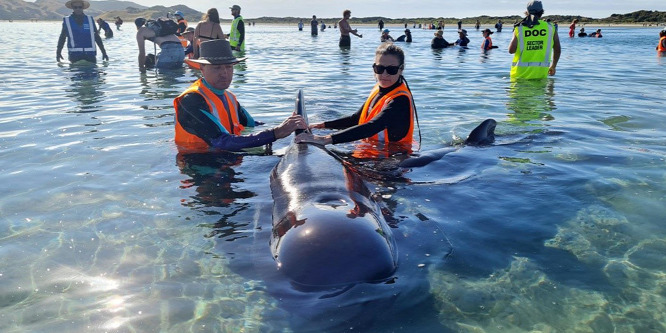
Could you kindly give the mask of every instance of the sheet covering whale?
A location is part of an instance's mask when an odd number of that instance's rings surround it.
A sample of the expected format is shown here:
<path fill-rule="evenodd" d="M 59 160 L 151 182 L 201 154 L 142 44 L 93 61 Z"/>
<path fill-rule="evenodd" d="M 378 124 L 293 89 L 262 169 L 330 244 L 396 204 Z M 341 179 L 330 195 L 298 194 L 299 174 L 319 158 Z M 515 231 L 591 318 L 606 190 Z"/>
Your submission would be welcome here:
<path fill-rule="evenodd" d="M 368 282 L 381 282 L 391 278 L 397 267 L 397 249 L 390 229 L 381 213 L 379 206 L 359 175 L 349 168 L 334 154 L 322 146 L 309 143 L 292 143 L 272 172 L 270 179 L 271 192 L 274 200 L 271 250 L 279 271 L 283 272 L 293 284 L 310 287 L 333 287 Z M 299 92 L 296 104 L 296 111 L 307 119 L 301 90 Z"/>

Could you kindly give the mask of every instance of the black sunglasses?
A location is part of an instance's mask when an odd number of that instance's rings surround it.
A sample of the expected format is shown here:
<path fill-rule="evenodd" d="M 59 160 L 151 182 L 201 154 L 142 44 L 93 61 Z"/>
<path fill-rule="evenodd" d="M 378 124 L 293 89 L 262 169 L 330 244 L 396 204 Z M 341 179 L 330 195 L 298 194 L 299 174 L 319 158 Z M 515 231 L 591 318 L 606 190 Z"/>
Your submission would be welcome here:
<path fill-rule="evenodd" d="M 396 75 L 398 72 L 402 67 L 402 65 L 398 66 L 385 66 L 381 65 L 373 64 L 373 69 L 376 74 L 382 74 L 386 69 L 386 72 L 390 75 Z"/>
<path fill-rule="evenodd" d="M 72 6 L 73 9 L 83 9 L 83 6 Z"/>

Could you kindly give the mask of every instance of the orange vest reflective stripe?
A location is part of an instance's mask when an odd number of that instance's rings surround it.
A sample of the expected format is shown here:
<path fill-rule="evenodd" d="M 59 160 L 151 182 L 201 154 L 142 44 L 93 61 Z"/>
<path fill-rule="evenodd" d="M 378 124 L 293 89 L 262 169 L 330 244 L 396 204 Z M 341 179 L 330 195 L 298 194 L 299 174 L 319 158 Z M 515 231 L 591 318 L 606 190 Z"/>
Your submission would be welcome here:
<path fill-rule="evenodd" d="M 199 137 L 188 132 L 178 123 L 178 105 L 183 96 L 189 93 L 199 93 L 207 103 L 211 116 L 216 117 L 229 134 L 238 135 L 244 130 L 244 126 L 240 124 L 238 118 L 237 101 L 235 95 L 226 89 L 223 96 L 224 101 L 203 84 L 202 79 L 196 81 L 180 95 L 174 99 L 175 117 L 175 141 L 178 146 L 188 150 L 199 151 L 206 151 L 210 148 L 207 143 Z"/>
<path fill-rule="evenodd" d="M 666 52 L 666 48 L 664 46 L 664 41 L 666 40 L 666 36 L 662 37 L 661 36 L 657 50 L 660 52 Z"/>
<path fill-rule="evenodd" d="M 359 125 L 366 123 L 379 114 L 385 105 L 398 96 L 404 96 L 408 97 L 410 104 L 410 124 L 408 132 L 404 137 L 396 142 L 411 143 L 413 142 L 414 118 L 414 107 L 412 95 L 404 82 L 403 83 L 379 99 L 375 104 L 371 110 L 369 105 L 379 92 L 379 84 L 375 85 L 364 105 L 359 120 Z M 388 143 L 389 142 L 389 138 L 387 129 L 384 130 L 366 139 Z"/>

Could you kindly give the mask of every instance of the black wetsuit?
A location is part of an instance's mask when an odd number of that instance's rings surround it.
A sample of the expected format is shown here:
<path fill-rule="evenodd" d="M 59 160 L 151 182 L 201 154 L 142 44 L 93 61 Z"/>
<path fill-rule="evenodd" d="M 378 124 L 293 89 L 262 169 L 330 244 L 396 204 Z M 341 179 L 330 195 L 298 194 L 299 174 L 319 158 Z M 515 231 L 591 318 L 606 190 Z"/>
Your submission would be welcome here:
<path fill-rule="evenodd" d="M 389 141 L 396 142 L 404 138 L 408 132 L 411 122 L 410 102 L 407 96 L 402 95 L 396 97 L 383 108 L 379 114 L 366 123 L 359 125 L 359 121 L 363 108 L 363 104 L 357 112 L 349 116 L 330 121 L 324 123 L 325 128 L 342 130 L 331 135 L 333 144 L 348 142 L 354 141 L 370 137 L 385 129 L 388 130 Z M 399 86 L 403 82 L 401 78 L 396 84 L 388 88 L 380 88 L 378 93 L 371 103 L 369 110 L 374 106 L 379 99 Z"/>
<path fill-rule="evenodd" d="M 178 122 L 186 131 L 199 137 L 212 147 L 229 151 L 238 151 L 245 148 L 256 147 L 264 145 L 275 141 L 276 139 L 273 129 L 265 130 L 261 132 L 247 135 L 232 135 L 225 131 L 207 115 L 204 112 L 210 113 L 208 105 L 200 94 L 196 93 L 188 93 L 179 101 L 178 108 Z M 248 117 L 241 105 L 237 103 L 239 123 L 244 126 L 251 126 L 264 124 Z"/>

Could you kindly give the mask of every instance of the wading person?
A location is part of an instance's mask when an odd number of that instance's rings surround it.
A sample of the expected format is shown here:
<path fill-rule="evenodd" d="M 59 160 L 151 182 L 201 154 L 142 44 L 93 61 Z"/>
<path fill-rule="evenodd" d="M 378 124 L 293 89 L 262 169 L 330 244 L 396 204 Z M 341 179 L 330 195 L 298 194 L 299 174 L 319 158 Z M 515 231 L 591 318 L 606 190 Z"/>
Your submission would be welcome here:
<path fill-rule="evenodd" d="M 71 63 L 82 60 L 94 63 L 96 62 L 97 49 L 95 45 L 97 45 L 101 51 L 103 60 L 109 60 L 107 55 L 101 38 L 98 33 L 93 17 L 83 13 L 83 10 L 89 8 L 90 2 L 83 0 L 70 0 L 65 3 L 66 7 L 73 10 L 72 14 L 63 18 L 63 23 L 61 33 L 58 41 L 56 54 L 58 62 L 64 59 L 62 56 L 62 50 L 66 41 L 68 49 L 68 59 Z"/>
<path fill-rule="evenodd" d="M 541 79 L 545 78 L 549 75 L 555 75 L 556 71 L 556 67 L 560 57 L 561 49 L 559 38 L 555 31 L 554 27 L 549 23 L 540 19 L 544 12 L 541 1 L 530 1 L 527 6 L 526 18 L 516 26 L 509 47 L 509 53 L 514 55 L 510 75 L 512 79 Z"/>
<path fill-rule="evenodd" d="M 306 129 L 305 120 L 299 115 L 292 115 L 275 128 L 247 135 L 241 135 L 241 131 L 246 127 L 264 124 L 255 120 L 240 104 L 233 93 L 228 90 L 233 78 L 233 66 L 246 58 L 236 58 L 233 54 L 228 41 L 221 39 L 203 42 L 200 47 L 200 57 L 193 61 L 199 63 L 202 76 L 180 95 L 174 99 L 175 117 L 175 141 L 180 151 L 193 152 L 204 152 L 212 150 L 238 151 L 245 148 L 256 147 L 271 143 L 278 139 L 288 136 L 296 129 Z"/>
<path fill-rule="evenodd" d="M 305 133 L 297 135 L 296 142 L 311 142 L 321 144 L 335 144 L 365 139 L 376 142 L 387 143 L 391 142 L 402 143 L 411 146 L 413 139 L 415 108 L 411 92 L 402 74 L 404 67 L 404 53 L 402 49 L 393 43 L 382 43 L 376 50 L 373 68 L 375 78 L 377 82 L 364 104 L 354 114 L 330 121 L 310 125 L 310 128 L 321 129 L 339 129 L 339 131 L 329 135 L 322 136 Z"/>
<path fill-rule="evenodd" d="M 351 29 L 350 25 L 348 21 L 351 16 L 351 11 L 347 9 L 343 11 L 343 17 L 338 23 L 340 30 L 340 35 L 341 33 L 339 44 L 340 47 L 350 47 L 351 43 L 350 34 L 352 34 L 362 39 L 362 35 L 357 33 L 357 29 Z"/>

